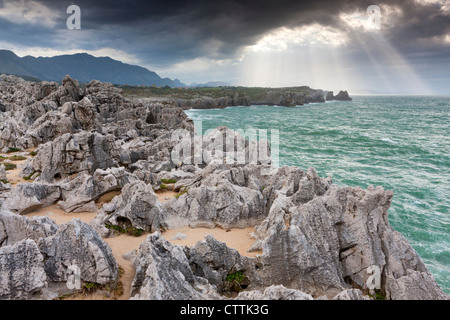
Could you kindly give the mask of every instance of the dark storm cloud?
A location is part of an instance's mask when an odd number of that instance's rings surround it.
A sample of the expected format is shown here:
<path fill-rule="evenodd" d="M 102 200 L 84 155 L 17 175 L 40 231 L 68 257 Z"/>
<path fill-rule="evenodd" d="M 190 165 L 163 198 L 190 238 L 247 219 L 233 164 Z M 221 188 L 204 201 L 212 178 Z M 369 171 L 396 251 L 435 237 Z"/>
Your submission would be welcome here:
<path fill-rule="evenodd" d="M 178 55 L 190 59 L 205 54 L 215 54 L 217 58 L 230 58 L 245 46 L 253 44 L 269 31 L 282 26 L 294 27 L 316 23 L 326 26 L 331 26 L 342 30 L 346 28 L 339 16 L 341 12 L 364 11 L 373 1 L 335 1 L 330 0 L 298 1 L 140 1 L 91 1 L 83 0 L 75 2 L 83 9 L 83 27 L 96 30 L 110 30 L 109 34 L 111 38 L 126 38 L 144 52 L 150 51 L 155 55 L 165 55 L 167 59 L 177 59 Z M 419 39 L 429 39 L 443 36 L 450 33 L 450 15 L 446 15 L 440 10 L 440 6 L 431 4 L 426 5 L 404 0 L 400 1 L 374 1 L 378 5 L 398 6 L 404 12 L 392 22 L 394 26 L 386 35 L 394 43 L 404 46 L 417 45 Z M 205 52 L 212 43 L 221 43 L 213 52 Z"/>
<path fill-rule="evenodd" d="M 91 0 L 63 1 L 34 0 L 61 14 L 52 28 L 38 28 L 32 25 L 21 25 L 13 28 L 11 23 L 0 19 L 0 40 L 14 39 L 18 42 L 31 46 L 42 46 L 44 42 L 56 46 L 61 39 L 51 34 L 65 28 L 65 20 L 68 16 L 65 11 L 70 4 L 79 5 L 82 11 L 82 30 L 89 39 L 84 39 L 83 45 L 85 50 L 106 47 L 124 50 L 150 65 L 166 65 L 203 56 L 211 58 L 235 58 L 244 47 L 255 43 L 265 34 L 279 27 L 295 27 L 317 23 L 324 26 L 330 26 L 349 33 L 354 32 L 340 19 L 339 14 L 358 10 L 362 13 L 371 4 L 397 6 L 403 13 L 392 22 L 385 36 L 401 51 L 408 52 L 413 47 L 417 49 L 422 43 L 425 47 L 434 44 L 438 50 L 447 50 L 448 44 L 439 44 L 436 39 L 450 33 L 450 16 L 442 11 L 437 4 L 420 4 L 413 0 L 381 1 L 332 0 L 296 1 L 204 1 L 200 0 L 182 1 L 143 1 L 133 0 L 121 1 Z M 9 0 L 0 0 L 0 8 Z M 68 45 L 66 40 L 62 45 Z"/>

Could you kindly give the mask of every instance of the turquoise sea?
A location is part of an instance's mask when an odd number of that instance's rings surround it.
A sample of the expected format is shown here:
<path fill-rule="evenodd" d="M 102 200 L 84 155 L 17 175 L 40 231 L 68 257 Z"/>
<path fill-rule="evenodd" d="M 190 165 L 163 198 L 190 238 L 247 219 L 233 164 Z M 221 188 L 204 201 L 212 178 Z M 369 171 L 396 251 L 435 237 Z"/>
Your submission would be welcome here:
<path fill-rule="evenodd" d="M 334 184 L 365 187 L 369 185 L 380 186 L 394 191 L 394 198 L 389 213 L 389 221 L 393 228 L 403 234 L 418 253 L 443 290 L 450 294 L 450 96 L 354 96 L 351 102 L 331 102 L 294 107 L 257 106 L 204 110 L 187 110 L 186 114 L 192 119 L 202 121 L 203 131 L 223 125 L 233 129 L 258 129 L 279 129 L 279 166 L 294 165 L 304 170 L 313 166 L 321 177 L 332 176 Z"/>

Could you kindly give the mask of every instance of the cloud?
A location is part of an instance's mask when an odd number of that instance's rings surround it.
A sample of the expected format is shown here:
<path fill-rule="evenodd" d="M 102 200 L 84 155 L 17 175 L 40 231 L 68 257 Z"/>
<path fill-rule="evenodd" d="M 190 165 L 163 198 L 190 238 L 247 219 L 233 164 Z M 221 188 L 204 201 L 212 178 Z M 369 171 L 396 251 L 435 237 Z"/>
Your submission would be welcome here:
<path fill-rule="evenodd" d="M 177 77 L 176 73 L 188 74 L 190 66 L 197 77 L 206 77 L 219 68 L 219 75 L 225 75 L 226 65 L 231 70 L 237 70 L 235 64 L 244 60 L 244 56 L 253 50 L 281 51 L 308 47 L 329 50 L 338 47 L 349 56 L 355 56 L 354 65 L 364 63 L 364 54 L 377 43 L 371 42 L 371 30 L 367 26 L 367 7 L 376 3 L 381 9 L 381 29 L 376 31 L 384 37 L 400 55 L 405 56 L 409 62 L 419 65 L 434 64 L 428 56 L 422 53 L 430 52 L 441 57 L 448 53 L 450 28 L 450 1 L 434 0 L 341 0 L 311 0 L 307 1 L 291 0 L 261 0 L 257 2 L 245 0 L 206 1 L 202 0 L 180 1 L 154 0 L 150 1 L 138 0 L 117 1 L 103 0 L 78 0 L 73 3 L 81 8 L 81 30 L 67 30 L 66 25 L 67 14 L 66 9 L 72 2 L 45 0 L 0 0 L 0 41 L 19 47 L 33 49 L 42 55 L 47 47 L 49 52 L 72 52 L 76 50 L 93 53 L 102 50 L 113 58 L 142 65 L 152 70 L 168 71 L 170 77 Z M 222 62 L 222 67 L 218 67 L 217 62 Z M 443 58 L 443 64 L 449 59 Z"/>
<path fill-rule="evenodd" d="M 55 11 L 38 1 L 30 0 L 19 0 L 15 1 L 4 1 L 0 2 L 0 18 L 16 24 L 21 24 L 40 25 L 48 27 L 54 27 L 61 15 L 59 11 Z"/>

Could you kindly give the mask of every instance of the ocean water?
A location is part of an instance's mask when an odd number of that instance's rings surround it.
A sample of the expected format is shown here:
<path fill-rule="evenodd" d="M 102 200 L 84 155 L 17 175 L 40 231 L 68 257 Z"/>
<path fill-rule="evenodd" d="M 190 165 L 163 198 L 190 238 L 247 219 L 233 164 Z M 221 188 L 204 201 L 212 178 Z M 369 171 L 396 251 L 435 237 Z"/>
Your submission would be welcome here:
<path fill-rule="evenodd" d="M 224 125 L 232 129 L 256 129 L 279 130 L 279 165 L 295 165 L 305 170 L 313 166 L 321 177 L 332 176 L 334 184 L 366 188 L 370 185 L 383 187 L 394 191 L 394 197 L 389 212 L 389 221 L 392 227 L 404 236 L 416 250 L 442 289 L 450 295 L 450 96 L 355 96 L 351 102 L 331 102 L 294 107 L 257 106 L 204 110 L 187 110 L 186 114 L 193 120 L 201 120 L 203 131 Z"/>

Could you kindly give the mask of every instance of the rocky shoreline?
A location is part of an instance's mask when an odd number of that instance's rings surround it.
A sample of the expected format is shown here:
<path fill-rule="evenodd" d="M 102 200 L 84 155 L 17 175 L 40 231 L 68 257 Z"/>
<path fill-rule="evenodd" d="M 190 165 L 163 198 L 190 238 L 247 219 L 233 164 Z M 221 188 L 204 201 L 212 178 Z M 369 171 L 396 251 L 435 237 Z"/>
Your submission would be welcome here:
<path fill-rule="evenodd" d="M 113 299 L 120 295 L 121 269 L 107 240 L 125 233 L 144 237 L 138 248 L 122 256 L 132 264 L 134 274 L 130 289 L 130 299 L 206 299 L 280 299 L 311 300 L 315 299 L 362 300 L 379 298 L 397 300 L 450 299 L 440 288 L 418 255 L 405 238 L 389 225 L 387 213 L 394 193 L 381 187 L 364 189 L 333 185 L 331 178 L 320 178 L 312 167 L 304 171 L 296 167 L 273 168 L 270 161 L 239 162 L 241 154 L 248 159 L 255 150 L 271 150 L 264 142 L 250 143 L 226 127 L 220 127 L 205 137 L 195 136 L 193 123 L 177 102 L 138 102 L 125 100 L 120 90 L 110 84 L 93 81 L 83 89 L 68 76 L 59 84 L 50 82 L 32 83 L 10 76 L 0 76 L 0 237 L 0 299 L 57 299 L 77 292 L 78 288 L 100 288 Z M 252 251 L 256 256 L 246 256 L 210 235 L 192 246 L 176 245 L 164 238 L 164 231 L 187 226 L 194 228 L 218 228 L 231 231 L 236 228 L 254 228 Z M 174 162 L 174 152 L 187 141 L 200 146 L 204 152 L 200 162 L 193 160 L 195 153 Z M 49 216 L 33 216 L 34 211 L 55 205 L 74 218 L 59 225 Z M 208 148 L 211 144 L 228 139 L 237 147 L 242 142 L 243 149 Z M 24 158 L 17 169 L 20 183 L 9 181 L 11 165 Z M 76 216 L 82 212 L 96 213 L 88 224 Z M 169 189 L 174 193 L 163 202 L 158 195 Z"/>
<path fill-rule="evenodd" d="M 153 91 L 147 92 L 145 88 L 129 87 L 124 88 L 127 95 L 134 100 L 145 102 L 154 102 L 156 101 L 169 103 L 177 105 L 184 110 L 193 109 L 221 109 L 234 106 L 241 106 L 262 105 L 292 107 L 301 106 L 312 103 L 324 103 L 327 101 L 353 101 L 347 91 L 341 91 L 336 95 L 331 91 L 324 91 L 320 89 L 314 89 L 306 87 L 278 88 L 250 88 L 246 89 L 239 87 L 211 88 L 207 89 L 203 88 L 199 89 L 165 90 L 152 88 Z"/>

